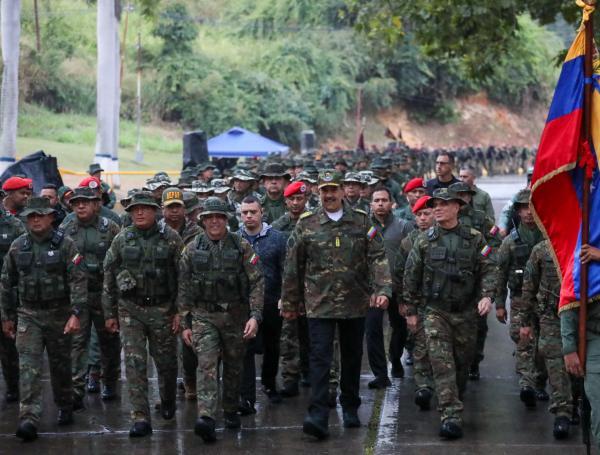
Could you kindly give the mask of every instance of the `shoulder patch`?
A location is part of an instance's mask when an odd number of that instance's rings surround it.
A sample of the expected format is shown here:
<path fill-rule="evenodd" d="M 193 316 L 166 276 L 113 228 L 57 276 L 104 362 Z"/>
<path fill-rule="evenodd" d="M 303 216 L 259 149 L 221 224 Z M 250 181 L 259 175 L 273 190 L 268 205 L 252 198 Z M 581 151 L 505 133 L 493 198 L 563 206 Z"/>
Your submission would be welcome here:
<path fill-rule="evenodd" d="M 256 265 L 258 263 L 259 259 L 258 255 L 255 253 L 253 253 L 249 259 L 249 263 L 252 265 Z"/>
<path fill-rule="evenodd" d="M 375 226 L 371 226 L 367 232 L 367 236 L 369 240 L 373 240 L 376 236 L 378 232 L 376 227 Z"/>
<path fill-rule="evenodd" d="M 481 251 L 481 255 L 484 257 L 488 257 L 492 250 L 492 248 L 488 245 L 486 244 Z"/>
<path fill-rule="evenodd" d="M 300 215 L 299 220 L 301 220 L 311 216 L 314 215 L 314 212 L 310 211 L 306 211 Z"/>

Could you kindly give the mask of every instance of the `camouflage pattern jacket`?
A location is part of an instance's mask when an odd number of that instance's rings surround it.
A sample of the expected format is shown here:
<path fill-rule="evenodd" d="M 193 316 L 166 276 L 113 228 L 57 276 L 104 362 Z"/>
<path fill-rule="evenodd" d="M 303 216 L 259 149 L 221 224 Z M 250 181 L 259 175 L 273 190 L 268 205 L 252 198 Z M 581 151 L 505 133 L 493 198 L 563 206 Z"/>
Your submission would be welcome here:
<path fill-rule="evenodd" d="M 404 299 L 408 306 L 409 314 L 415 314 L 416 306 L 430 307 L 440 310 L 452 312 L 474 311 L 477 300 L 486 296 L 493 299 L 495 291 L 495 265 L 489 258 L 490 249 L 481 233 L 472 228 L 460 224 L 449 230 L 435 226 L 418 236 L 406 261 L 403 284 Z"/>
<path fill-rule="evenodd" d="M 366 213 L 344 206 L 341 220 L 332 221 L 321 207 L 315 212 L 305 212 L 300 218 L 294 231 L 288 241 L 288 249 L 284 273 L 282 295 L 282 310 L 288 312 L 299 312 L 304 304 L 308 318 L 349 318 L 364 317 L 368 311 L 370 294 L 385 295 L 391 299 L 392 292 L 391 279 L 388 260 L 385 255 L 383 237 L 371 223 Z"/>

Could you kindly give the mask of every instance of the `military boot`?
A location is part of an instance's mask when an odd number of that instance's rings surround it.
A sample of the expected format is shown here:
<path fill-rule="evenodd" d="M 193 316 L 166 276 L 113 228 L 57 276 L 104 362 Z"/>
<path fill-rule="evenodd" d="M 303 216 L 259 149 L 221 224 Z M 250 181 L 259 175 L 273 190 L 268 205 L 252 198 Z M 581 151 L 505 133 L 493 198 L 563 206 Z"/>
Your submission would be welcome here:
<path fill-rule="evenodd" d="M 72 423 L 73 423 L 73 411 L 70 409 L 61 409 L 58 411 L 57 424 L 60 426 L 68 425 Z"/>
<path fill-rule="evenodd" d="M 256 408 L 254 407 L 254 403 L 248 400 L 242 400 L 238 406 L 238 412 L 243 416 L 251 415 L 252 414 L 256 414 Z"/>
<path fill-rule="evenodd" d="M 427 388 L 422 388 L 416 391 L 415 396 L 415 404 L 420 407 L 422 411 L 430 410 L 430 404 L 432 397 L 432 393 L 431 389 Z"/>
<path fill-rule="evenodd" d="M 440 430 L 440 436 L 450 440 L 462 438 L 463 434 L 462 429 L 459 421 L 454 419 L 445 419 L 442 423 Z"/>
<path fill-rule="evenodd" d="M 391 374 L 392 378 L 404 378 L 405 374 L 404 369 L 401 362 L 397 361 L 398 362 L 393 362 L 392 365 Z"/>
<path fill-rule="evenodd" d="M 357 409 L 348 409 L 343 411 L 343 426 L 346 428 L 359 428 L 361 425 L 361 423 L 357 413 Z"/>
<path fill-rule="evenodd" d="M 203 416 L 196 420 L 194 429 L 195 433 L 203 439 L 203 441 L 207 443 L 216 441 L 215 420 L 207 416 Z"/>
<path fill-rule="evenodd" d="M 235 412 L 224 412 L 224 424 L 225 428 L 232 429 L 238 429 L 241 427 L 241 423 L 240 416 Z"/>
<path fill-rule="evenodd" d="M 536 398 L 539 401 L 549 401 L 549 395 L 546 391 L 546 390 L 542 388 L 539 388 L 535 390 Z"/>
<path fill-rule="evenodd" d="M 101 395 L 101 399 L 104 401 L 109 401 L 113 400 L 117 397 L 116 388 L 116 384 L 112 383 L 111 384 L 107 383 L 103 385 L 103 387 Z"/>
<path fill-rule="evenodd" d="M 534 408 L 536 405 L 536 395 L 535 391 L 532 387 L 526 386 L 522 388 L 521 387 L 520 396 L 520 400 L 524 403 L 527 408 Z"/>
<path fill-rule="evenodd" d="M 553 434 L 555 439 L 559 440 L 568 438 L 570 429 L 570 419 L 566 416 L 557 416 L 554 422 Z"/>
<path fill-rule="evenodd" d="M 307 415 L 303 423 L 303 432 L 316 438 L 322 440 L 329 436 L 328 428 L 326 423 L 318 421 L 310 415 Z"/>
<path fill-rule="evenodd" d="M 480 375 L 479 366 L 478 364 L 474 364 L 469 367 L 468 376 L 470 380 L 476 381 L 480 379 Z"/>
<path fill-rule="evenodd" d="M 167 401 L 162 401 L 160 407 L 160 411 L 163 418 L 163 419 L 167 420 L 171 420 L 175 415 L 176 409 L 176 404 L 175 402 Z"/>
<path fill-rule="evenodd" d="M 149 422 L 147 421 L 136 421 L 131 428 L 129 434 L 130 437 L 144 437 L 148 435 L 152 434 L 153 430 Z"/>
<path fill-rule="evenodd" d="M 15 434 L 16 436 L 26 442 L 32 441 L 37 438 L 37 429 L 35 425 L 31 421 L 27 420 L 22 420 L 19 424 Z"/>

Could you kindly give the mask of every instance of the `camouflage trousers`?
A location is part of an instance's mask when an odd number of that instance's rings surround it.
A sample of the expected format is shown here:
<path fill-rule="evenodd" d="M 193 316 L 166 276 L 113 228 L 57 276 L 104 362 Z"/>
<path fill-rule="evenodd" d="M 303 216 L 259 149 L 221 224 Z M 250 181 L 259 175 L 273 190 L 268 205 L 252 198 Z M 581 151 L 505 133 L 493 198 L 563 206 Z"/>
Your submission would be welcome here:
<path fill-rule="evenodd" d="M 423 322 L 423 316 L 419 313 L 416 331 L 412 334 L 413 342 L 413 374 L 415 385 L 417 390 L 427 388 L 434 389 L 434 385 L 432 368 L 429 359 L 427 347 L 427 339 Z"/>
<path fill-rule="evenodd" d="M 74 392 L 76 396 L 83 397 L 85 393 L 85 378 L 88 368 L 88 351 L 90 343 L 92 327 L 96 329 L 100 351 L 104 384 L 113 384 L 117 382 L 120 376 L 120 355 L 121 347 L 119 335 L 108 333 L 104 327 L 104 317 L 101 304 L 101 294 L 89 292 L 87 307 L 82 309 L 79 317 L 80 321 L 80 331 L 73 336 L 72 345 L 72 371 Z"/>
<path fill-rule="evenodd" d="M 198 364 L 198 360 L 195 352 L 193 348 L 182 342 L 180 344 L 180 361 L 182 366 L 183 374 L 184 384 L 196 384 L 196 372 Z M 192 319 L 190 313 L 187 316 L 188 323 L 191 324 Z"/>
<path fill-rule="evenodd" d="M 176 398 L 177 364 L 177 339 L 172 330 L 172 320 L 171 309 L 163 306 L 146 307 L 137 305 L 129 301 L 121 299 L 119 303 L 119 322 L 124 352 L 128 391 L 131 408 L 131 417 L 133 421 L 151 421 L 151 416 L 149 407 L 148 390 L 148 377 L 147 370 L 148 350 L 153 359 L 157 369 L 160 400 L 166 403 L 174 403 Z"/>
<path fill-rule="evenodd" d="M 197 408 L 198 416 L 206 416 L 214 418 L 217 412 L 218 396 L 218 370 L 219 358 L 222 359 L 222 403 L 224 412 L 236 412 L 238 408 L 243 362 L 246 348 L 243 338 L 243 331 L 247 318 L 248 310 L 242 306 L 235 306 L 227 312 L 206 312 L 198 310 L 192 314 L 192 324 L 193 346 L 198 358 L 197 379 Z"/>
<path fill-rule="evenodd" d="M 423 323 L 427 340 L 427 350 L 432 369 L 438 403 L 442 421 L 449 419 L 455 419 L 460 422 L 463 409 L 463 404 L 460 398 L 466 387 L 469 367 L 473 361 L 477 326 L 476 314 L 472 311 L 452 313 L 430 308 L 426 308 Z"/>
<path fill-rule="evenodd" d="M 520 301 L 514 298 L 511 302 L 510 322 L 509 333 L 511 338 L 516 344 L 515 356 L 516 362 L 516 370 L 518 377 L 520 388 L 526 387 L 530 387 L 538 389 L 544 389 L 547 378 L 547 374 L 543 359 L 538 352 L 539 325 L 536 319 L 533 327 L 534 331 L 534 336 L 532 340 L 521 341 L 519 334 L 521 323 L 519 308 Z"/>
<path fill-rule="evenodd" d="M 484 354 L 485 342 L 487 337 L 488 329 L 487 319 L 487 315 L 485 316 L 478 316 L 477 323 L 477 331 L 475 351 L 475 356 L 473 362 L 473 366 L 479 365 L 484 358 Z"/>
<path fill-rule="evenodd" d="M 0 333 L 0 361 L 7 391 L 15 392 L 18 390 L 19 378 L 19 356 L 16 347 L 15 340 L 5 336 L 3 333 Z"/>
<path fill-rule="evenodd" d="M 23 307 L 19 308 L 19 321 L 17 330 L 16 345 L 20 361 L 20 408 L 19 419 L 28 420 L 36 424 L 40 421 L 42 409 L 42 370 L 44 349 L 47 352 L 54 400 L 58 409 L 72 410 L 73 400 L 73 394 L 71 372 L 71 335 L 64 335 L 64 327 L 70 316 L 70 308 L 66 302 L 61 308 L 40 310 Z"/>
<path fill-rule="evenodd" d="M 559 319 L 542 318 L 540 321 L 540 327 L 538 345 L 538 350 L 542 357 L 547 371 L 548 377 L 552 390 L 549 411 L 559 416 L 565 416 L 570 417 L 572 412 L 572 393 L 570 377 L 566 370 L 563 357 L 562 348 L 562 344 Z"/>
<path fill-rule="evenodd" d="M 305 315 L 293 320 L 284 320 L 282 326 L 280 346 L 280 369 L 282 378 L 284 385 L 298 382 L 300 378 L 301 374 L 308 375 L 309 347 L 308 324 Z M 340 371 L 340 358 L 339 335 L 336 327 L 332 363 L 330 371 L 329 387 L 330 393 L 336 393 L 339 385 Z"/>

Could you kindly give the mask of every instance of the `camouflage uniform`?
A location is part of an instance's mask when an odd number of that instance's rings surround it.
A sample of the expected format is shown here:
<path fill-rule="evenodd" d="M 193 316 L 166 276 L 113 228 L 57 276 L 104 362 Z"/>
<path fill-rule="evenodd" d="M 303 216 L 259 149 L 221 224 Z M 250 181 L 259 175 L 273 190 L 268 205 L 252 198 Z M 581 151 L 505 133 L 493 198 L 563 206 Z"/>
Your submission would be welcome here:
<path fill-rule="evenodd" d="M 450 420 L 460 423 L 463 407 L 461 398 L 466 386 L 467 370 L 473 358 L 478 316 L 475 301 L 481 297 L 494 297 L 494 265 L 487 257 L 485 240 L 480 232 L 459 223 L 455 228 L 449 230 L 436 226 L 419 235 L 415 242 L 406 262 L 404 278 L 404 298 L 409 307 L 408 314 L 416 314 L 414 306 L 423 312 L 429 359 L 431 364 L 442 422 Z M 443 188 L 435 191 L 434 196 L 451 193 Z"/>
<path fill-rule="evenodd" d="M 87 276 L 80 266 L 81 258 L 74 242 L 59 231 L 51 231 L 45 238 L 39 238 L 30 233 L 23 234 L 13 242 L 5 258 L 0 282 L 2 313 L 3 320 L 18 320 L 16 343 L 20 361 L 20 421 L 31 421 L 36 426 L 40 419 L 42 408 L 42 384 L 41 380 L 44 348 L 47 352 L 55 402 L 60 411 L 72 412 L 73 394 L 71 372 L 71 335 L 64 334 L 64 326 L 72 314 L 78 314 L 87 304 Z M 14 288 L 18 288 L 19 304 L 18 308 L 14 296 Z M 46 198 L 31 198 L 27 207 L 37 204 L 36 200 Z M 28 213 L 28 208 L 22 213 L 25 217 Z"/>
<path fill-rule="evenodd" d="M 519 335 L 519 330 L 522 325 L 521 321 L 524 302 L 522 294 L 523 277 L 526 263 L 534 246 L 543 240 L 542 234 L 537 227 L 529 228 L 521 223 L 518 228 L 512 230 L 510 234 L 505 238 L 497 254 L 498 270 L 496 309 L 504 308 L 507 296 L 507 288 L 510 289 L 510 326 L 509 331 L 511 338 L 516 344 L 516 370 L 519 377 L 519 384 L 521 388 L 528 387 L 543 388 L 546 380 L 546 375 L 543 363 L 537 355 L 537 349 L 535 341 L 527 342 L 521 342 Z M 534 328 L 537 332 L 537 322 L 533 316 Z"/>
<path fill-rule="evenodd" d="M 0 362 L 2 366 L 3 375 L 6 385 L 7 394 L 11 401 L 17 400 L 19 379 L 19 359 L 18 354 L 14 340 L 0 333 Z M 21 221 L 4 210 L 0 208 L 0 267 L 2 266 L 4 258 L 8 251 L 10 246 L 14 240 L 25 232 L 25 227 Z"/>
<path fill-rule="evenodd" d="M 263 199 L 263 205 L 262 203 L 263 213 L 263 221 L 269 224 L 278 219 L 285 214 L 286 210 L 285 200 L 283 195 L 279 198 L 275 200 L 271 199 L 267 194 Z"/>
<path fill-rule="evenodd" d="M 192 325 L 185 327 L 192 330 L 194 348 L 198 356 L 197 383 L 197 403 L 198 417 L 215 417 L 217 410 L 219 356 L 223 358 L 223 408 L 226 413 L 236 413 L 238 406 L 240 383 L 245 349 L 243 335 L 244 326 L 249 316 L 260 322 L 262 313 L 264 284 L 257 257 L 248 243 L 235 234 L 227 233 L 225 238 L 216 242 L 211 241 L 206 234 L 199 235 L 185 247 L 179 263 L 179 309 L 184 321 L 188 321 L 187 314 L 192 315 Z"/>
<path fill-rule="evenodd" d="M 416 390 L 427 389 L 434 389 L 433 375 L 428 355 L 426 337 L 423 324 L 424 314 L 424 308 L 418 305 L 417 310 L 418 321 L 416 330 L 413 334 L 413 376 L 415 383 Z M 403 288 L 403 278 L 405 270 L 406 261 L 421 231 L 416 229 L 411 232 L 402 241 L 396 257 L 396 266 L 392 269 L 396 271 L 393 275 L 394 291 L 402 302 Z"/>
<path fill-rule="evenodd" d="M 125 228 L 115 237 L 104 261 L 104 282 L 102 300 L 104 315 L 107 320 L 118 317 L 125 355 L 126 372 L 132 420 L 136 422 L 150 422 L 148 398 L 147 345 L 157 367 L 160 397 L 165 409 L 174 406 L 176 395 L 177 363 L 176 338 L 172 331 L 172 318 L 176 311 L 175 304 L 177 292 L 177 264 L 183 245 L 179 235 L 167 225 L 157 223 L 147 230 L 141 230 L 133 226 Z M 128 208 L 132 208 L 135 204 L 153 205 L 146 191 L 135 194 Z"/>
<path fill-rule="evenodd" d="M 570 417 L 572 412 L 572 399 L 570 379 L 564 364 L 560 331 L 560 320 L 557 313 L 560 294 L 560 282 L 555 264 L 551 255 L 549 242 L 546 240 L 539 243 L 533 248 L 525 269 L 522 290 L 523 307 L 521 311 L 521 326 L 531 326 L 539 320 L 539 335 L 537 344 L 538 350 L 544 361 L 552 389 L 551 400 L 549 410 L 559 416 Z"/>
<path fill-rule="evenodd" d="M 328 387 L 335 329 L 339 330 L 342 369 L 340 402 L 345 412 L 355 412 L 360 405 L 359 388 L 364 322 L 371 294 L 391 296 L 391 280 L 382 237 L 372 225 L 364 212 L 343 207 L 343 216 L 337 221 L 332 221 L 323 208 L 302 215 L 288 242 L 288 251 L 283 281 L 282 308 L 284 312 L 300 312 L 305 308 L 308 319 L 311 342 L 310 360 L 312 395 L 308 419 L 314 420 L 325 429 L 328 421 Z M 328 170 L 319 176 L 319 183 L 339 185 L 342 177 Z"/>
<path fill-rule="evenodd" d="M 104 383 L 113 389 L 120 376 L 120 355 L 121 347 L 119 335 L 108 333 L 105 329 L 105 320 L 102 308 L 102 291 L 103 279 L 102 266 L 107 250 L 120 229 L 118 225 L 109 219 L 95 216 L 90 222 L 84 224 L 77 218 L 62 225 L 60 229 L 75 242 L 79 251 L 83 255 L 82 268 L 87 272 L 88 292 L 88 299 L 87 306 L 83 308 L 79 317 L 80 321 L 80 331 L 73 336 L 72 351 L 72 363 L 73 385 L 76 400 L 81 400 L 85 393 L 85 378 L 88 368 L 88 349 L 92 326 L 96 329 L 100 351 Z M 85 192 L 86 188 L 77 188 L 74 192 L 74 199 L 81 197 L 93 199 L 93 194 L 79 195 Z"/>

